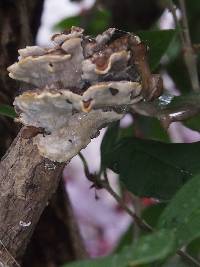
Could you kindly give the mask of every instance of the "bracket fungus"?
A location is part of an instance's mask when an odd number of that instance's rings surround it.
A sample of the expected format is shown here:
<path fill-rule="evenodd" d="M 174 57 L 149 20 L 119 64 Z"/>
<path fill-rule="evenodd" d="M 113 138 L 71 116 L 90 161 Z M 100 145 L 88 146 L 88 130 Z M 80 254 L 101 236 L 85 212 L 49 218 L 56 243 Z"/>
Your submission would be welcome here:
<path fill-rule="evenodd" d="M 53 161 L 63 162 L 69 160 L 85 147 L 101 128 L 113 121 L 118 120 L 123 117 L 129 106 L 144 100 L 151 100 L 156 94 L 156 97 L 161 94 L 162 88 L 160 81 L 155 75 L 151 75 L 146 58 L 146 51 L 145 46 L 140 40 L 138 36 L 115 29 L 111 28 L 94 38 L 90 36 L 84 35 L 83 29 L 76 27 L 72 27 L 71 29 L 60 34 L 56 34 L 51 38 L 54 44 L 54 48 L 43 48 L 36 46 L 28 47 L 19 50 L 19 61 L 8 67 L 9 75 L 12 78 L 32 85 L 33 89 L 24 92 L 16 97 L 14 103 L 15 108 L 19 116 L 17 120 L 28 127 L 32 127 L 38 129 L 34 135 L 33 140 L 42 156 L 46 157 Z"/>

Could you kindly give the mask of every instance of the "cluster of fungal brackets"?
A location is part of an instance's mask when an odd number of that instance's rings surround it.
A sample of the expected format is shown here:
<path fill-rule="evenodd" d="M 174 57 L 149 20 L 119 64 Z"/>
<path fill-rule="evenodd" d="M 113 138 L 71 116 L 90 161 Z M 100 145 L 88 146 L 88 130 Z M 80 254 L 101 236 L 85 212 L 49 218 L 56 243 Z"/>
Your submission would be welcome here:
<path fill-rule="evenodd" d="M 123 117 L 128 106 L 143 101 L 141 74 L 137 66 L 137 62 L 134 56 L 133 49 L 142 43 L 138 36 L 111 28 L 95 38 L 85 35 L 82 28 L 72 27 L 71 29 L 62 33 L 52 36 L 53 47 L 47 48 L 42 48 L 38 46 L 30 46 L 19 50 L 19 61 L 8 67 L 9 76 L 14 79 L 19 80 L 27 84 L 32 85 L 33 89 L 24 92 L 16 97 L 14 103 L 15 108 L 19 116 L 17 120 L 28 127 L 39 129 L 37 133 L 33 138 L 33 141 L 37 146 L 41 155 L 53 161 L 63 162 L 69 160 L 90 142 L 91 138 L 95 137 L 99 130 L 106 125 Z"/>

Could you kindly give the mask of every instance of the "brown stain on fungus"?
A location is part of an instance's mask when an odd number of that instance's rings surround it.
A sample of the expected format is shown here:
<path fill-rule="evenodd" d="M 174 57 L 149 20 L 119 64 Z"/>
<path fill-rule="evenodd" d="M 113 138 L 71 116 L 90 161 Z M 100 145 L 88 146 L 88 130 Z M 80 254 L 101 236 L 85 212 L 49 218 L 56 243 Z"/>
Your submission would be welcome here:
<path fill-rule="evenodd" d="M 110 93 L 114 96 L 118 94 L 119 92 L 119 90 L 111 87 L 107 88 L 109 89 Z"/>
<path fill-rule="evenodd" d="M 22 134 L 22 138 L 27 139 L 32 138 L 39 134 L 45 134 L 45 132 L 44 128 L 39 127 L 39 128 L 32 126 L 27 126 L 27 127 L 23 129 Z"/>
<path fill-rule="evenodd" d="M 83 111 L 85 112 L 89 112 L 91 109 L 91 101 L 94 99 L 90 99 L 88 100 L 84 100 L 82 101 L 83 105 Z"/>

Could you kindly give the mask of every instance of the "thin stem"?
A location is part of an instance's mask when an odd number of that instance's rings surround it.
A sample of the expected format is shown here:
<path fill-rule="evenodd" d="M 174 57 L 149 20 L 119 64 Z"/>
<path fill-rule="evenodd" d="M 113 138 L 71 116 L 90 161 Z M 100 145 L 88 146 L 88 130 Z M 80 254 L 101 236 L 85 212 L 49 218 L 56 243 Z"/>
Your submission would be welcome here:
<path fill-rule="evenodd" d="M 78 153 L 78 154 L 83 164 L 84 170 L 84 172 L 87 178 L 91 175 L 90 174 L 89 168 L 87 162 L 85 158 L 81 152 Z"/>
<path fill-rule="evenodd" d="M 178 249 L 177 254 L 181 257 L 186 261 L 194 266 L 196 266 L 200 267 L 200 262 L 199 262 L 194 258 L 188 254 L 188 253 L 181 250 L 179 250 Z"/>
<path fill-rule="evenodd" d="M 188 22 L 186 10 L 185 4 L 185 0 L 179 0 L 180 8 L 181 8 L 182 18 L 182 23 L 184 38 L 186 46 L 191 47 L 192 47 L 192 44 L 190 36 Z"/>
<path fill-rule="evenodd" d="M 148 231 L 153 231 L 153 228 L 143 220 L 134 212 L 127 206 L 119 195 L 113 190 L 108 181 L 108 179 L 106 171 L 104 172 L 105 182 L 104 184 L 103 182 L 103 188 L 108 191 L 119 204 L 134 220 L 141 229 Z"/>
<path fill-rule="evenodd" d="M 168 3 L 168 8 L 172 14 L 173 17 L 179 34 L 182 45 L 184 57 L 184 59 L 189 75 L 193 91 L 195 92 L 199 92 L 200 90 L 198 75 L 197 64 L 197 58 L 194 51 L 190 36 L 188 22 L 185 5 L 185 1 L 183 0 L 179 0 L 180 10 L 181 8 L 182 20 L 182 26 L 180 23 L 177 17 L 176 12 L 176 7 L 173 2 L 173 0 L 169 0 Z"/>
<path fill-rule="evenodd" d="M 177 17 L 176 12 L 176 7 L 173 2 L 173 0 L 169 0 L 168 3 L 168 8 L 170 12 L 171 12 L 175 23 L 176 29 L 178 29 L 178 31 L 180 38 L 181 42 L 184 43 L 184 36 L 183 34 L 181 25 Z"/>
<path fill-rule="evenodd" d="M 185 4 L 185 0 L 179 0 L 180 10 L 181 8 L 182 20 L 182 27 L 183 35 L 184 37 L 182 41 L 184 56 L 185 63 L 188 70 L 193 90 L 193 91 L 198 92 L 200 91 L 199 81 L 198 77 L 197 62 L 197 58 L 194 52 L 190 36 L 189 29 L 188 21 L 187 17 Z"/>
<path fill-rule="evenodd" d="M 140 198 L 132 194 L 132 196 L 131 194 L 134 210 L 136 215 L 137 213 L 138 217 L 141 217 L 141 202 Z M 141 230 L 139 226 L 135 223 L 133 229 L 133 238 L 134 242 L 137 242 L 138 238 L 139 240 Z"/>
<path fill-rule="evenodd" d="M 193 49 L 196 54 L 198 54 L 200 51 L 200 44 L 198 42 L 197 44 L 193 44 Z"/>

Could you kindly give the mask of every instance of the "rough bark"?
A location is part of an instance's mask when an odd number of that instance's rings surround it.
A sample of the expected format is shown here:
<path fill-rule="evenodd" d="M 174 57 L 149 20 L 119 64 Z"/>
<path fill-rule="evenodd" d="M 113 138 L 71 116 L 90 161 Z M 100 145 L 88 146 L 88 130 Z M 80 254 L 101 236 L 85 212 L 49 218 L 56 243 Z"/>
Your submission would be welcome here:
<path fill-rule="evenodd" d="M 23 267 L 27 266 L 38 267 L 50 266 L 52 267 L 61 266 L 63 263 L 78 259 L 84 259 L 87 255 L 84 249 L 83 243 L 80 237 L 78 228 L 77 223 L 74 218 L 73 213 L 69 199 L 68 194 L 66 193 L 64 184 L 61 180 L 57 192 L 54 196 L 50 203 L 49 207 L 43 213 L 38 224 L 37 224 L 35 232 L 27 249 L 27 251 L 22 265 Z M 32 261 L 30 265 L 30 257 Z"/>
<path fill-rule="evenodd" d="M 59 190 L 52 200 L 49 206 L 49 201 L 58 186 L 65 164 L 54 163 L 40 156 L 37 149 L 33 144 L 31 139 L 23 139 L 22 135 L 23 128 L 0 163 L 0 175 L 1 179 L 0 190 L 0 265 L 7 267 L 19 266 L 17 262 L 20 262 L 28 243 L 40 218 L 40 221 L 33 236 L 24 260 L 23 266 L 59 266 L 65 262 L 86 257 L 84 248 L 71 208 L 70 203 L 63 186 L 60 185 Z M 44 214 L 40 217 L 44 209 Z"/>
<path fill-rule="evenodd" d="M 64 164 L 55 164 L 46 159 L 42 158 L 39 154 L 37 148 L 33 145 L 31 140 L 26 140 L 21 137 L 21 133 L 20 132 L 0 164 L 0 175 L 1 179 L 0 190 L 0 225 L 1 229 L 0 234 L 1 245 L 0 256 L 0 260 L 4 265 L 2 266 L 17 266 L 13 258 L 17 257 L 19 259 L 23 254 L 33 231 L 38 221 L 43 210 L 48 203 L 49 199 L 57 188 L 60 178 L 60 174 L 63 170 Z"/>

